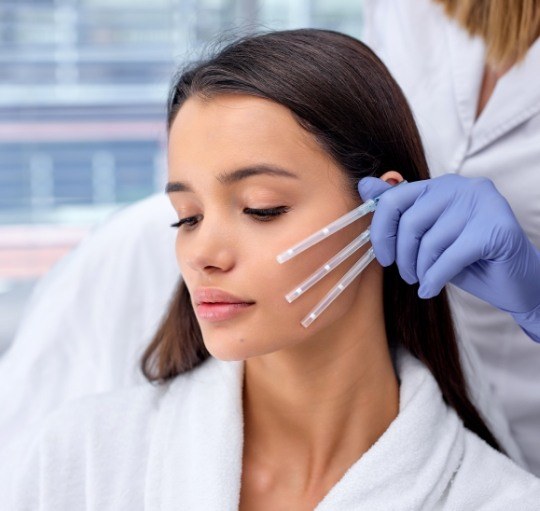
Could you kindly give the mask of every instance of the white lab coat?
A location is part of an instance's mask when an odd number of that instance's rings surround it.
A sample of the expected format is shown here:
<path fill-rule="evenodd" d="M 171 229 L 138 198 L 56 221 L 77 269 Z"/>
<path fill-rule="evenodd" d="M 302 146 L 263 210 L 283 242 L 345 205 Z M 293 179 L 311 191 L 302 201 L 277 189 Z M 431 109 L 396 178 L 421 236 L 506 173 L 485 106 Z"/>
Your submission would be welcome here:
<path fill-rule="evenodd" d="M 448 173 L 456 173 L 468 177 L 486 177 L 491 179 L 510 204 L 521 225 L 533 243 L 540 248 L 540 38 L 530 49 L 524 62 L 516 66 L 501 78 L 481 115 L 475 121 L 475 116 L 482 79 L 485 49 L 481 39 L 472 39 L 455 22 L 448 19 L 440 5 L 431 0 L 367 0 L 366 5 L 366 41 L 383 60 L 402 88 L 410 103 L 422 135 L 433 177 Z M 515 438 L 522 450 L 531 470 L 540 476 L 540 346 L 523 333 L 511 316 L 452 286 L 448 286 L 463 342 L 476 348 L 492 386 L 501 401 Z"/>
<path fill-rule="evenodd" d="M 238 509 L 242 476 L 243 432 L 242 389 L 245 363 L 225 362 L 210 358 L 197 368 L 160 387 L 147 385 L 79 401 L 51 415 L 33 443 L 19 470 L 9 483 L 0 481 L 0 501 L 10 509 L 21 511 L 71 511 L 77 509 L 92 511 L 182 511 L 225 511 Z M 351 466 L 317 506 L 315 511 L 383 511 L 478 511 L 537 510 L 540 499 L 540 480 L 519 467 L 464 427 L 457 414 L 444 403 L 438 386 L 427 368 L 401 347 L 395 357 L 400 384 L 399 414 L 374 445 Z"/>

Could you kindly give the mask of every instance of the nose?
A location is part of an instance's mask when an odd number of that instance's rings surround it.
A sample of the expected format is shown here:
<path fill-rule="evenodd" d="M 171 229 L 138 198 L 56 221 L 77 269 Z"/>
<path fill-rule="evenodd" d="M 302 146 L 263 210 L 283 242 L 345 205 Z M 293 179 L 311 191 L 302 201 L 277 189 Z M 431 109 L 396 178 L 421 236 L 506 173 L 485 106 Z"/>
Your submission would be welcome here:
<path fill-rule="evenodd" d="M 231 270 L 234 266 L 235 257 L 234 252 L 236 244 L 230 235 L 224 230 L 222 225 L 210 225 L 209 219 L 204 219 L 198 227 L 196 235 L 189 240 L 185 242 L 184 248 L 180 244 L 179 249 L 180 255 L 184 250 L 184 257 L 181 257 L 190 268 L 195 271 L 200 273 L 209 275 L 218 272 L 226 272 Z"/>

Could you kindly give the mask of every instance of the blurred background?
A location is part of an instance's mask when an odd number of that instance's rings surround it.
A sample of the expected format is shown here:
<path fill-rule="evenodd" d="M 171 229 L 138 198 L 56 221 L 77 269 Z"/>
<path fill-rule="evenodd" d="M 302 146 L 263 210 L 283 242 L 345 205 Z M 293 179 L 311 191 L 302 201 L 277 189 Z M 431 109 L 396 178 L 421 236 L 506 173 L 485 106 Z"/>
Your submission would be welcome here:
<path fill-rule="evenodd" d="M 213 41 L 224 33 L 230 37 L 256 30 L 308 27 L 331 28 L 360 38 L 362 27 L 362 0 L 29 0 L 0 0 L 0 353 L 5 350 L 13 338 L 26 302 L 37 280 L 68 252 L 96 225 L 117 209 L 162 190 L 166 176 L 165 141 L 165 107 L 169 80 L 176 67 L 186 60 L 195 58 Z"/>

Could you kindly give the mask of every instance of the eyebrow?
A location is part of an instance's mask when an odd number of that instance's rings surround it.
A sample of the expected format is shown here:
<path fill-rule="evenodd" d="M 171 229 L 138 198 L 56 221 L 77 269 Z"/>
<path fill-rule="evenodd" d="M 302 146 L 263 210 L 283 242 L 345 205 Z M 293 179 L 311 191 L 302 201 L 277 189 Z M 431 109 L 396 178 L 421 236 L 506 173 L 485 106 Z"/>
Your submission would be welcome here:
<path fill-rule="evenodd" d="M 267 164 L 258 164 L 240 168 L 233 171 L 219 174 L 216 178 L 221 184 L 228 185 L 235 183 L 252 176 L 259 175 L 266 175 L 299 179 L 299 176 L 279 166 Z M 189 183 L 177 181 L 167 183 L 165 190 L 165 193 L 178 192 L 194 192 Z"/>

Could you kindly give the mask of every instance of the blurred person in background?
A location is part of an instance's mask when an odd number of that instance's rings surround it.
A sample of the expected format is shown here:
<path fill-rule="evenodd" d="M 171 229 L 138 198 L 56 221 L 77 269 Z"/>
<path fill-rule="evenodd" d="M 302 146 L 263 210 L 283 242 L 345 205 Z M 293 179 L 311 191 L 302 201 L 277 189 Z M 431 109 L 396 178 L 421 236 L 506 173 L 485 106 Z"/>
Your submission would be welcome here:
<path fill-rule="evenodd" d="M 366 4 L 366 41 L 386 64 L 402 88 L 412 108 L 424 142 L 432 177 L 448 174 L 489 178 L 507 200 L 531 242 L 539 249 L 540 242 L 540 2 L 533 0 L 404 0 L 376 0 Z M 455 286 L 449 285 L 451 302 L 463 342 L 476 349 L 495 395 L 499 398 L 510 424 L 512 434 L 521 448 L 532 472 L 540 475 L 540 325 L 540 306 L 513 317 Z"/>

